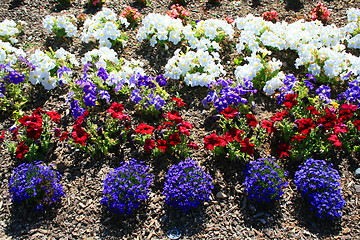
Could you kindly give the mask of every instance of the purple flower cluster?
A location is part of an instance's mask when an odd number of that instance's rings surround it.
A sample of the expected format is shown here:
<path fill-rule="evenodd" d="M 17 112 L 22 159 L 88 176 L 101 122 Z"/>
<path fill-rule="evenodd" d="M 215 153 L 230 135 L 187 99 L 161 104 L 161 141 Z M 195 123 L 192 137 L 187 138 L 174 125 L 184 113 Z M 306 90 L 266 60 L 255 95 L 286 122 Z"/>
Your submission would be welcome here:
<path fill-rule="evenodd" d="M 202 203 L 209 200 L 211 192 L 213 188 L 212 180 L 211 176 L 198 166 L 195 161 L 194 161 L 189 158 L 187 161 L 182 161 L 177 165 L 173 165 L 169 170 L 166 176 L 163 193 L 165 196 L 165 200 L 166 204 L 174 207 L 179 208 L 184 211 L 188 211 L 192 208 L 196 207 Z"/>
<path fill-rule="evenodd" d="M 287 76 L 286 74 L 284 81 L 283 80 L 284 85 L 283 86 L 279 88 L 280 93 L 277 98 L 277 103 L 280 104 L 285 100 L 285 96 L 288 94 L 292 94 L 294 93 L 293 89 L 298 81 L 294 75 L 292 74 L 288 74 Z"/>
<path fill-rule="evenodd" d="M 349 88 L 343 93 L 338 96 L 338 100 L 345 100 L 351 103 L 356 104 L 360 107 L 360 77 L 348 83 Z"/>
<path fill-rule="evenodd" d="M 244 79 L 243 83 L 239 84 L 231 80 L 218 79 L 208 85 L 209 88 L 214 90 L 209 91 L 208 95 L 203 99 L 202 103 L 205 108 L 209 108 L 211 102 L 219 113 L 231 105 L 233 106 L 237 106 L 240 104 L 248 104 L 248 99 L 241 97 L 249 93 L 255 93 L 258 91 L 253 88 L 252 82 L 250 80 Z"/>
<path fill-rule="evenodd" d="M 111 211 L 116 213 L 127 214 L 131 214 L 134 210 L 138 208 L 144 200 L 148 198 L 149 188 L 152 182 L 153 176 L 147 172 L 151 169 L 140 162 L 137 162 L 134 158 L 128 162 L 123 163 L 121 166 L 115 169 L 108 174 L 103 183 L 103 193 L 105 196 L 101 199 L 101 203 L 105 205 Z"/>
<path fill-rule="evenodd" d="M 86 63 L 83 70 L 83 75 L 81 79 L 75 82 L 79 85 L 79 86 L 83 88 L 84 95 L 83 100 L 86 106 L 96 106 L 96 101 L 97 103 L 98 98 L 103 99 L 108 103 L 109 103 L 110 99 L 110 94 L 105 90 L 101 90 L 103 89 L 98 90 L 98 88 L 91 80 L 88 73 L 89 70 L 92 65 L 91 63 Z M 97 75 L 105 81 L 109 76 L 107 72 L 104 68 L 100 67 L 98 71 Z"/>
<path fill-rule="evenodd" d="M 274 159 L 266 158 L 261 158 L 249 163 L 245 172 L 245 181 L 244 183 L 246 192 L 247 192 L 249 199 L 253 200 L 257 202 L 266 203 L 279 199 L 284 193 L 282 188 L 289 184 L 285 181 L 285 175 L 284 171 Z"/>
<path fill-rule="evenodd" d="M 55 204 L 60 202 L 65 195 L 62 186 L 59 182 L 62 176 L 56 171 L 47 166 L 41 165 L 41 162 L 36 162 L 34 163 L 24 163 L 20 165 L 14 169 L 11 177 L 9 183 L 9 191 L 11 195 L 13 202 L 19 203 L 25 200 L 35 205 L 35 209 L 41 210 L 46 206 L 51 206 Z"/>
<path fill-rule="evenodd" d="M 76 119 L 82 115 L 86 110 L 84 108 L 80 107 L 79 102 L 78 100 L 72 100 L 70 103 L 70 108 L 72 116 Z"/>
<path fill-rule="evenodd" d="M 295 174 L 294 181 L 301 194 L 310 204 L 312 211 L 315 211 L 317 216 L 321 218 L 327 217 L 331 219 L 342 216 L 341 209 L 344 207 L 345 203 L 341 193 L 340 184 L 339 180 L 341 179 L 337 170 L 333 169 L 331 164 L 328 163 L 323 160 L 308 159 L 305 162 Z"/>
<path fill-rule="evenodd" d="M 131 84 L 137 88 L 132 91 L 130 98 L 133 102 L 137 104 L 141 104 L 143 107 L 147 108 L 152 105 L 157 110 L 163 109 L 166 103 L 163 97 L 158 93 L 163 91 L 157 91 L 157 86 L 162 87 L 167 85 L 167 82 L 163 75 L 158 75 L 155 79 L 150 76 L 144 76 L 140 74 L 137 74 L 132 76 L 130 80 Z"/>
<path fill-rule="evenodd" d="M 320 87 L 316 89 L 316 92 L 320 98 L 321 99 L 325 101 L 326 103 L 330 103 L 331 102 L 330 98 L 330 94 L 331 88 L 327 86 L 323 85 L 320 85 L 322 86 L 318 86 Z"/>
<path fill-rule="evenodd" d="M 21 74 L 15 70 L 14 71 L 9 63 L 7 64 L 0 64 L 0 70 L 2 69 L 8 74 L 2 78 L 3 83 L 0 79 L 0 98 L 6 97 L 5 96 L 6 88 L 6 84 L 18 84 L 24 81 L 25 81 L 25 76 L 22 74 Z"/>

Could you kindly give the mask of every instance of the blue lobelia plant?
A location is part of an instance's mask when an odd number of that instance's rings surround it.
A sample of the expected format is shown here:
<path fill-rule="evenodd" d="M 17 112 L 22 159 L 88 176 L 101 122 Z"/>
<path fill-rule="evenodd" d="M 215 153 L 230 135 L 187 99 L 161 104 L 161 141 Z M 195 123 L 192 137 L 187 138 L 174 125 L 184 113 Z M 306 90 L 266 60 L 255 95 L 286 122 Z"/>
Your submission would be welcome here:
<path fill-rule="evenodd" d="M 305 161 L 305 162 L 295 174 L 294 181 L 301 194 L 310 204 L 310 210 L 314 211 L 317 217 L 334 219 L 336 217 L 341 217 L 341 211 L 346 202 L 345 202 L 341 193 L 340 185 L 339 181 L 341 178 L 337 170 L 333 169 L 331 164 L 326 162 L 323 160 L 315 160 L 311 158 Z"/>
<path fill-rule="evenodd" d="M 134 159 L 133 159 L 128 162 L 123 163 L 121 166 L 115 169 L 108 174 L 103 183 L 103 193 L 105 196 L 101 199 L 101 203 L 107 207 L 111 211 L 116 213 L 125 214 L 130 214 L 134 212 L 138 208 L 139 208 L 143 201 L 148 198 L 149 188 L 152 182 L 153 175 L 149 174 L 148 172 L 150 168 Z"/>

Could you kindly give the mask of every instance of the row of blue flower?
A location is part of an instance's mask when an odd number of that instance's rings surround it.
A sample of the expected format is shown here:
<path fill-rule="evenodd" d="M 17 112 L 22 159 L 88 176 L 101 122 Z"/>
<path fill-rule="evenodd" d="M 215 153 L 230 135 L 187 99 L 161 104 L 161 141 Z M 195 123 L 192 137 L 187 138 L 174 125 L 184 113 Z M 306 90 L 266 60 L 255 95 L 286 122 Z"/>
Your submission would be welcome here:
<path fill-rule="evenodd" d="M 340 177 L 337 171 L 328 163 L 322 160 L 308 159 L 295 174 L 294 182 L 304 198 L 310 203 L 310 209 L 314 211 L 318 217 L 327 217 L 332 218 L 341 216 L 341 210 L 345 204 L 340 189 Z M 150 168 L 137 160 L 131 159 L 109 173 L 103 183 L 103 197 L 100 202 L 111 211 L 122 214 L 130 214 L 140 207 L 149 196 L 150 187 L 154 176 L 150 173 Z M 9 183 L 9 189 L 13 202 L 18 203 L 25 201 L 34 205 L 39 210 L 58 204 L 65 196 L 61 182 L 61 175 L 50 167 L 42 165 L 40 161 L 35 163 L 24 163 L 15 168 Z M 209 200 L 214 187 L 211 176 L 198 166 L 196 162 L 190 158 L 175 165 L 171 166 L 165 178 L 163 193 L 165 197 L 165 203 L 173 207 L 179 208 L 184 211 L 188 211 Z M 283 189 L 287 184 L 284 171 L 274 159 L 262 158 L 250 163 L 245 172 L 245 189 L 250 200 L 265 203 L 277 200 L 284 194 Z"/>

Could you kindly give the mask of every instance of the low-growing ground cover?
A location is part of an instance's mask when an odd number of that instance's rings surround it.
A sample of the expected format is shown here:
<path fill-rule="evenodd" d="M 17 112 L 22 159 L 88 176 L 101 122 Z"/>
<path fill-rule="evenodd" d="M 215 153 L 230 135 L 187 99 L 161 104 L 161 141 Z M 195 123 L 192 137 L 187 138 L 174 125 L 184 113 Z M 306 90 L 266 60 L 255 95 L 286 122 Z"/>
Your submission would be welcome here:
<path fill-rule="evenodd" d="M 106 1 L 104 8 L 85 7 L 85 2 L 73 2 L 67 7 L 57 5 L 57 1 L 32 2 L 24 0 L 1 3 L 0 21 L 7 19 L 16 23 L 2 22 L 1 55 L 1 163 L 0 236 L 6 238 L 91 238 L 162 239 L 179 237 L 196 239 L 289 238 L 356 238 L 359 234 L 359 181 L 354 174 L 359 165 L 359 11 L 351 1 L 335 1 L 325 4 L 332 12 L 329 21 L 325 9 L 309 14 L 316 5 L 311 2 L 288 1 L 256 2 L 224 1 L 219 4 L 203 2 L 186 2 L 185 7 L 190 13 L 178 7 L 169 8 L 173 2 L 152 2 L 142 3 Z M 43 166 L 51 166 L 62 175 L 61 181 L 27 177 L 30 189 L 38 188 L 37 196 L 45 196 L 40 212 L 34 211 L 33 205 L 12 202 L 15 193 L 21 193 L 21 200 L 27 197 L 22 187 L 11 185 L 16 176 L 21 186 L 26 171 L 19 173 L 18 167 L 22 162 L 43 161 Z M 62 184 L 65 195 L 60 203 L 49 209 L 53 192 L 46 187 L 52 181 Z M 138 8 L 142 20 L 131 21 L 122 12 L 129 5 Z M 312 158 L 322 160 L 320 170 L 311 163 Z M 120 212 L 134 212 L 130 216 L 109 212 L 112 208 Z M 23 32 L 17 35 L 16 25 L 23 21 Z M 261 19 L 261 14 L 275 8 L 279 13 L 269 12 Z M 137 11 L 126 9 L 139 19 Z M 135 158 L 145 165 L 136 165 Z M 201 168 L 193 167 L 192 159 Z M 124 162 L 133 163 L 130 169 Z M 265 194 L 254 197 L 259 191 Z"/>

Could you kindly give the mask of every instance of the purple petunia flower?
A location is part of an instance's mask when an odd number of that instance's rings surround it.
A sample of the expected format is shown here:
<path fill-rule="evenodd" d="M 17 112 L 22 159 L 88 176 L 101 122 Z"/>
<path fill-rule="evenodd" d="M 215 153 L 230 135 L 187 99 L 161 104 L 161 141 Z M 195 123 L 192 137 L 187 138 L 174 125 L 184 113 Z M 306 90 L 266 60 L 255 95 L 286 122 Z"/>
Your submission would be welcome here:
<path fill-rule="evenodd" d="M 316 88 L 316 92 L 320 98 L 321 99 L 325 101 L 326 103 L 330 103 L 331 102 L 330 98 L 330 94 L 331 88 L 327 86 L 323 85 L 321 85 L 317 90 Z"/>
<path fill-rule="evenodd" d="M 111 97 L 110 96 L 108 92 L 109 91 L 103 90 L 99 90 L 98 94 L 100 95 L 100 99 L 105 99 L 108 104 L 109 102 Z"/>

